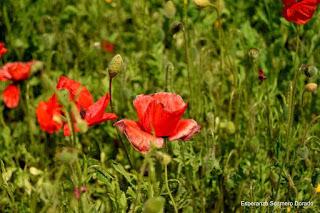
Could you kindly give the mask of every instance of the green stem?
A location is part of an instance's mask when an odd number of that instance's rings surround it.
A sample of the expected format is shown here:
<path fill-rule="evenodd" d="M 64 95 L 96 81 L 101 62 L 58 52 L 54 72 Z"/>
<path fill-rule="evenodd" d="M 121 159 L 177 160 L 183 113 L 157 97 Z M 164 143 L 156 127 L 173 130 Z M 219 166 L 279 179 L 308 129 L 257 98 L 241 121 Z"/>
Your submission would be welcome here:
<path fill-rule="evenodd" d="M 165 165 L 165 185 L 169 196 L 171 200 L 172 204 L 174 208 L 175 213 L 178 213 L 178 210 L 175 202 L 170 190 L 168 182 L 168 176 L 167 165 Z"/>

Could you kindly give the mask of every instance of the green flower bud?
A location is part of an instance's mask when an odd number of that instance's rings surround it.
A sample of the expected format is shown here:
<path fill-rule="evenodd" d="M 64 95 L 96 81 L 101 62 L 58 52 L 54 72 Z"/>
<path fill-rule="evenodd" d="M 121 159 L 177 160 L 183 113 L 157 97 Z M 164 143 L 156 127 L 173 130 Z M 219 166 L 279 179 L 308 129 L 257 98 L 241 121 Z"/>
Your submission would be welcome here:
<path fill-rule="evenodd" d="M 211 5 L 210 1 L 208 0 L 193 0 L 194 3 L 199 7 L 206 7 Z"/>
<path fill-rule="evenodd" d="M 176 13 L 176 8 L 173 2 L 171 1 L 169 1 L 165 3 L 164 8 L 164 15 L 168 18 L 170 19 L 174 17 Z"/>
<path fill-rule="evenodd" d="M 114 78 L 123 68 L 123 60 L 120 54 L 118 54 L 114 56 L 108 66 L 108 71 L 110 78 Z"/>
<path fill-rule="evenodd" d="M 165 203 L 165 199 L 162 197 L 153 197 L 149 199 L 145 202 L 143 209 L 143 213 L 162 213 L 164 208 Z"/>
<path fill-rule="evenodd" d="M 161 152 L 157 151 L 159 152 L 156 152 L 156 157 L 160 160 L 161 164 L 166 165 L 168 165 L 171 161 L 172 160 L 171 156 L 165 153 Z"/>

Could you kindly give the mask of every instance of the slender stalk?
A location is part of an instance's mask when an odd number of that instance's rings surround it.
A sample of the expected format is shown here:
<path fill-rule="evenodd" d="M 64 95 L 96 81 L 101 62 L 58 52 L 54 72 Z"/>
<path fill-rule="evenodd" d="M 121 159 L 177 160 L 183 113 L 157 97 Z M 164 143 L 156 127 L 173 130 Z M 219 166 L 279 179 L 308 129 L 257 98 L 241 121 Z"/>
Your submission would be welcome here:
<path fill-rule="evenodd" d="M 174 208 L 175 213 L 178 213 L 178 210 L 175 202 L 170 190 L 168 182 L 168 175 L 167 166 L 166 164 L 164 169 L 165 173 L 165 184 L 167 191 L 172 203 L 172 205 Z"/>
<path fill-rule="evenodd" d="M 110 102 L 111 111 L 113 112 L 112 96 L 112 79 L 114 78 L 110 77 L 109 82 L 109 88 Z"/>
<path fill-rule="evenodd" d="M 188 28 L 187 22 L 188 20 L 187 12 L 188 8 L 188 0 L 184 0 L 184 17 L 183 32 L 184 38 L 185 56 L 185 60 L 187 71 L 188 80 L 188 84 L 190 96 L 192 98 L 191 78 L 190 73 L 190 62 L 189 45 Z"/>

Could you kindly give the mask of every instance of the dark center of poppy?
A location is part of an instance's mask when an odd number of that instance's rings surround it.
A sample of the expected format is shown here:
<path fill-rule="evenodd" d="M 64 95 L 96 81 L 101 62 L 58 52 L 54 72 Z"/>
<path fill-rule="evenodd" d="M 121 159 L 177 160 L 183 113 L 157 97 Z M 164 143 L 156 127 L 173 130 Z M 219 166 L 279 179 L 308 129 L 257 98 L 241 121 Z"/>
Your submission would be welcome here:
<path fill-rule="evenodd" d="M 82 119 L 84 119 L 86 115 L 86 111 L 84 109 L 80 109 L 80 115 Z"/>

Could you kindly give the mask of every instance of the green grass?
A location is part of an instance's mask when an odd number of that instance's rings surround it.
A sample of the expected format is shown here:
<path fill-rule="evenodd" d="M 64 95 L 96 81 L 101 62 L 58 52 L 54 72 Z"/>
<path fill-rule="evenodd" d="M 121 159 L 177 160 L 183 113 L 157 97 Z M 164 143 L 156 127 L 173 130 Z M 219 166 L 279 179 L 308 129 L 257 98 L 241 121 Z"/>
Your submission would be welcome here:
<path fill-rule="evenodd" d="M 299 68 L 303 64 L 319 66 L 320 52 L 320 20 L 317 13 L 309 23 L 299 28 L 281 17 L 281 1 L 237 1 L 225 0 L 223 8 L 217 12 L 211 7 L 200 9 L 191 1 L 173 1 L 177 11 L 171 19 L 165 16 L 164 1 L 156 0 L 115 0 L 110 4 L 102 0 L 1 0 L 0 5 L 0 40 L 5 42 L 9 52 L 3 59 L 2 63 L 19 60 L 26 61 L 33 59 L 44 62 L 43 70 L 20 84 L 22 91 L 21 103 L 17 109 L 9 110 L 0 103 L 0 212 L 162 212 L 174 212 L 174 207 L 181 212 L 286 212 L 287 208 L 258 207 L 254 208 L 241 207 L 240 201 L 312 201 L 314 206 L 302 208 L 292 208 L 290 212 L 319 212 L 320 195 L 315 193 L 315 188 L 320 181 L 320 131 L 319 124 L 320 106 L 318 93 L 303 92 L 306 82 L 319 83 L 319 74 L 308 79 Z M 50 85 L 55 85 L 59 76 L 63 74 L 81 82 L 91 91 L 96 99 L 108 91 L 107 65 L 117 52 L 124 58 L 125 68 L 113 81 L 113 109 L 120 118 L 137 118 L 132 102 L 136 95 L 167 91 L 179 93 L 189 105 L 185 116 L 194 119 L 202 126 L 201 132 L 189 141 L 167 142 L 165 148 L 142 155 L 134 150 L 124 136 L 120 134 L 122 144 L 116 130 L 110 122 L 90 128 L 87 133 L 77 135 L 77 144 L 71 149 L 71 141 L 61 133 L 49 135 L 40 130 L 35 114 L 35 109 L 39 101 L 48 99 L 53 92 Z M 115 43 L 115 53 L 111 54 L 94 47 L 94 43 L 104 39 Z M 88 187 L 79 200 L 74 197 L 74 187 Z M 248 54 L 251 48 L 259 49 L 259 57 L 253 61 Z M 258 68 L 264 69 L 267 79 L 261 83 L 258 79 Z M 170 163 L 164 162 L 163 154 L 171 159 Z M 6 83 L 0 83 L 0 92 L 4 89 Z M 132 164 L 128 161 L 125 150 L 127 150 Z"/>

